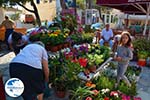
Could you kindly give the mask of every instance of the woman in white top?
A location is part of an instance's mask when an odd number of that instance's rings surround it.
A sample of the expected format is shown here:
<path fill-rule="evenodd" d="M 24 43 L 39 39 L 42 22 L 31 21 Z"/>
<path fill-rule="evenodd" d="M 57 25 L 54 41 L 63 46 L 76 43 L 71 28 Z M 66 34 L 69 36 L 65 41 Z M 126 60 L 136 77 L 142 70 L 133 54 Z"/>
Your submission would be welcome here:
<path fill-rule="evenodd" d="M 31 40 L 31 39 L 29 40 L 33 42 L 32 43 L 23 48 L 23 50 L 11 61 L 10 66 L 10 77 L 13 78 L 19 78 L 24 84 L 25 88 L 23 93 L 22 96 L 24 99 L 25 100 L 34 100 L 38 99 L 39 100 L 43 100 L 43 93 L 45 86 L 44 88 L 44 83 L 47 82 L 48 82 L 49 78 L 48 58 L 47 52 L 43 46 L 41 46 L 41 42 L 37 41 L 34 37 L 35 40 Z"/>

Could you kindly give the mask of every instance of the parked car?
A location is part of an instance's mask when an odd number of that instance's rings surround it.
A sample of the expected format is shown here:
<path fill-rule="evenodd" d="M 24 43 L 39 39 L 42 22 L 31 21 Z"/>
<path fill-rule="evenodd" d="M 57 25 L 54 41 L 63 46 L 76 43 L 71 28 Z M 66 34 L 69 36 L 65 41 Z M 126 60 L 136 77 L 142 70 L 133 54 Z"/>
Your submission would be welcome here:
<path fill-rule="evenodd" d="M 102 29 L 104 27 L 103 23 L 98 23 L 100 22 L 96 23 L 91 25 L 91 29 Z"/>
<path fill-rule="evenodd" d="M 25 23 L 34 23 L 35 19 L 33 15 L 31 14 L 26 14 L 25 17 Z"/>

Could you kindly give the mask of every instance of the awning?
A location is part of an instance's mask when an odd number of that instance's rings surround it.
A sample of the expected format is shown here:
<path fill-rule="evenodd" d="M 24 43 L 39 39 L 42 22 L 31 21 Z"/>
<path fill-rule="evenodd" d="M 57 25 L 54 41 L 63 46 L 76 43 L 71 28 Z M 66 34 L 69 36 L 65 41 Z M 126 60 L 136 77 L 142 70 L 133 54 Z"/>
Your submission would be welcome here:
<path fill-rule="evenodd" d="M 145 14 L 145 12 L 141 11 L 141 7 L 144 9 L 142 10 L 147 10 L 147 5 L 149 1 L 150 3 L 150 0 L 97 0 L 97 4 L 101 6 L 105 6 L 114 8 L 122 11 L 123 12 L 128 13 L 141 14 Z M 139 6 L 140 4 L 140 8 Z"/>
<path fill-rule="evenodd" d="M 146 32 L 146 28 L 148 23 L 148 18 L 150 14 L 150 0 L 97 0 L 96 4 L 101 6 L 105 6 L 114 8 L 122 11 L 123 12 L 130 14 L 143 14 L 147 16 L 145 20 L 146 20 L 145 23 L 145 27 L 143 33 L 144 36 Z M 150 32 L 149 30 L 149 34 L 150 36 Z"/>

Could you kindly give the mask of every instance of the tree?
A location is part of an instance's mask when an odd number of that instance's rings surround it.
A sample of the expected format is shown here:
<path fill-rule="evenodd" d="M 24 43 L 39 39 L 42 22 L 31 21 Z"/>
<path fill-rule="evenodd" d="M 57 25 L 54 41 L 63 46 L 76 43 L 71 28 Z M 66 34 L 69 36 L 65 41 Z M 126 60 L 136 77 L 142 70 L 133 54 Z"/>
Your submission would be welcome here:
<path fill-rule="evenodd" d="M 39 15 L 38 10 L 34 1 L 35 0 L 0 0 L 0 6 L 5 5 L 6 6 L 7 5 L 8 7 L 8 3 L 10 6 L 11 4 L 16 5 L 16 4 L 22 7 L 26 10 L 32 13 L 34 13 L 35 17 L 36 17 L 36 21 L 39 27 L 40 25 L 41 27 L 41 20 Z M 30 9 L 24 6 L 25 2 L 26 3 L 29 2 L 33 8 L 33 10 Z M 41 0 L 36 0 L 39 1 Z"/>
<path fill-rule="evenodd" d="M 26 10 L 32 13 L 34 13 L 34 14 L 36 17 L 36 21 L 39 27 L 40 25 L 41 27 L 41 20 L 39 15 L 38 10 L 34 1 L 34 0 L 21 0 L 23 1 L 17 0 L 12 0 L 10 1 L 15 1 L 15 3 L 16 3 L 20 6 L 24 8 Z M 33 8 L 33 10 L 29 9 L 23 5 L 25 4 L 23 3 L 29 2 L 27 1 L 29 1 L 31 5 Z M 27 2 L 25 2 L 25 1 L 26 1 Z"/>

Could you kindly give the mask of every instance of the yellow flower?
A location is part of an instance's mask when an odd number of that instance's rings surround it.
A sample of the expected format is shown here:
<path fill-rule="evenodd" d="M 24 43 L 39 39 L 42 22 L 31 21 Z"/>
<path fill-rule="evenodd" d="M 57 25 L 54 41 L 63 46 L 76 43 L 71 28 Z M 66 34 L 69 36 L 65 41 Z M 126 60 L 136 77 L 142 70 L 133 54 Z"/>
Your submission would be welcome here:
<path fill-rule="evenodd" d="M 52 34 L 48 34 L 49 38 L 51 35 Z"/>
<path fill-rule="evenodd" d="M 58 34 L 54 34 L 54 36 L 58 36 Z"/>

